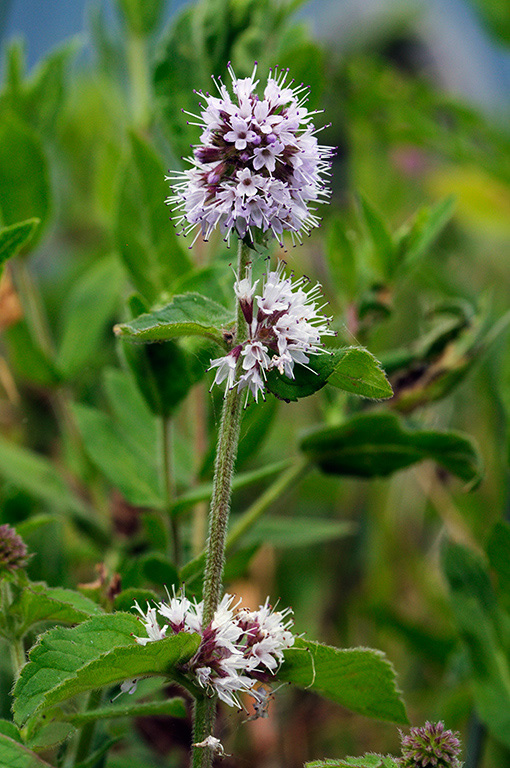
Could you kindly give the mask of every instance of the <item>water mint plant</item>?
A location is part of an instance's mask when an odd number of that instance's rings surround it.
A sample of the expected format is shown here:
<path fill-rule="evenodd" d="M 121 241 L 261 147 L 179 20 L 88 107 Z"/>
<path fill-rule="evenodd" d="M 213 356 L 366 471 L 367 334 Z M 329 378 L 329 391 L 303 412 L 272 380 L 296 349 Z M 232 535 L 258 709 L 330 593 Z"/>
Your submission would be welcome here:
<path fill-rule="evenodd" d="M 224 759 L 235 765 L 334 768 L 459 768 L 457 730 L 466 742 L 468 768 L 499 768 L 509 761 L 508 623 L 510 529 L 505 519 L 508 396 L 504 385 L 509 269 L 505 259 L 509 146 L 502 130 L 434 86 L 432 71 L 419 78 L 395 56 L 394 24 L 383 27 L 374 48 L 360 23 L 338 57 L 306 27 L 306 3 L 294 21 L 294 0 L 194 0 L 168 20 L 166 0 L 108 0 L 119 21 L 110 26 L 98 8 L 91 10 L 87 36 L 93 55 L 77 55 L 81 41 L 70 41 L 28 71 L 21 42 L 5 45 L 0 99 L 0 766 L 27 768 L 208 768 Z M 398 730 L 408 724 L 404 699 L 410 696 L 414 723 L 398 757 Z M 321 757 L 366 751 L 363 757 Z"/>

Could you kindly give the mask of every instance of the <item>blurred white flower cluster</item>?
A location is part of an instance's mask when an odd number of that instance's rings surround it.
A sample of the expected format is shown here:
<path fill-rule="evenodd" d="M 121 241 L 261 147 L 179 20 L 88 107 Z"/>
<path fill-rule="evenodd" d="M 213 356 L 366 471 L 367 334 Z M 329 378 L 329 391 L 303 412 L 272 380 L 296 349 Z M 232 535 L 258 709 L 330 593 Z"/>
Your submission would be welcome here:
<path fill-rule="evenodd" d="M 262 689 L 253 688 L 257 682 L 269 682 L 283 660 L 283 650 L 292 646 L 295 638 L 290 629 L 293 623 L 288 617 L 293 612 L 289 608 L 279 611 L 272 609 L 268 600 L 254 612 L 240 607 L 241 601 L 226 593 L 218 607 L 211 622 L 203 627 L 203 602 L 190 601 L 185 594 L 174 594 L 167 602 L 162 602 L 144 612 L 135 601 L 135 606 L 141 615 L 147 636 L 135 638 L 136 642 L 143 646 L 180 632 L 197 633 L 203 637 L 197 652 L 185 666 L 185 671 L 193 676 L 196 683 L 206 690 L 216 693 L 220 699 L 231 706 L 241 707 L 239 696 L 242 691 L 250 693 L 256 701 L 267 699 L 267 693 Z M 158 620 L 158 615 L 166 622 L 162 627 Z"/>
<path fill-rule="evenodd" d="M 256 64 L 251 77 L 238 79 L 229 65 L 234 98 L 220 80 L 215 82 L 220 96 L 198 93 L 204 101 L 200 115 L 192 115 L 202 129 L 201 144 L 194 147 L 191 168 L 168 176 L 174 193 L 166 201 L 182 213 L 177 219 L 177 228 L 186 235 L 197 227 L 206 241 L 214 228 L 219 227 L 228 243 L 233 230 L 240 237 L 253 241 L 253 228 L 271 233 L 281 242 L 282 231 L 290 231 L 293 241 L 320 224 L 313 204 L 327 199 L 330 194 L 324 179 L 329 173 L 334 148 L 319 145 L 312 119 L 314 114 L 304 106 L 307 100 L 308 88 L 304 86 L 291 87 L 293 81 L 286 83 L 287 71 L 271 73 L 261 99 L 256 93 Z"/>
<path fill-rule="evenodd" d="M 306 366 L 310 356 L 323 352 L 321 336 L 336 334 L 329 326 L 330 319 L 319 313 L 324 305 L 319 305 L 319 300 L 322 296 L 319 283 L 305 291 L 308 279 L 304 277 L 294 280 L 283 275 L 284 263 L 280 262 L 276 270 L 267 272 L 262 282 L 260 294 L 254 295 L 259 281 L 252 282 L 250 267 L 245 278 L 236 280 L 234 289 L 248 326 L 248 339 L 235 347 L 226 355 L 211 361 L 210 368 L 217 368 L 213 385 L 226 381 L 227 390 L 237 385 L 240 390 L 247 387 L 257 402 L 259 393 L 264 396 L 266 373 L 274 368 L 293 379 L 295 363 Z M 242 371 L 237 382 L 235 374 Z M 238 367 L 239 357 L 242 361 Z"/>

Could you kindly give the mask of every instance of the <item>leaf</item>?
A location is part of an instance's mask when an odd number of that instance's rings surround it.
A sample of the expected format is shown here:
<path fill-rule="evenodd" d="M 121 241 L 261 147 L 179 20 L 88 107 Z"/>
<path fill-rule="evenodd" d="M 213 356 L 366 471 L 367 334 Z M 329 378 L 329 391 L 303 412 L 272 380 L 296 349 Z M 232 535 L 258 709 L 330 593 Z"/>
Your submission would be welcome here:
<path fill-rule="evenodd" d="M 222 306 L 212 300 L 198 294 L 190 293 L 182 295 L 175 296 L 170 303 L 161 309 L 144 314 L 129 322 L 115 326 L 114 331 L 118 336 L 126 337 L 133 341 L 149 342 L 169 340 L 184 336 L 202 336 L 211 340 L 224 347 L 225 343 L 223 330 L 232 326 L 234 322 L 233 315 Z"/>
<path fill-rule="evenodd" d="M 170 220 L 170 211 L 164 203 L 170 192 L 169 184 L 165 181 L 165 169 L 155 151 L 145 140 L 133 133 L 131 137 L 132 157 L 121 182 L 116 225 L 116 239 L 118 250 L 136 287 L 152 304 L 162 292 L 169 291 L 174 281 L 192 268 L 191 264 L 176 235 L 174 226 Z"/>
<path fill-rule="evenodd" d="M 401 724 L 408 722 L 404 706 L 396 686 L 394 669 L 381 652 L 365 648 L 340 649 L 314 642 L 306 642 L 302 639 L 297 639 L 294 647 L 284 652 L 284 663 L 277 674 L 279 680 L 290 682 L 304 689 L 313 691 L 355 712 L 371 717 Z"/>
<path fill-rule="evenodd" d="M 393 275 L 395 267 L 395 263 L 394 247 L 391 236 L 386 226 L 381 217 L 372 205 L 362 196 L 360 196 L 362 214 L 369 233 L 377 266 L 383 279 L 391 279 Z"/>
<path fill-rule="evenodd" d="M 67 380 L 83 373 L 83 367 L 96 355 L 105 330 L 119 302 L 123 275 L 123 269 L 116 257 L 107 257 L 92 266 L 74 285 L 63 308 L 63 336 L 57 356 L 56 365 L 61 375 Z"/>
<path fill-rule="evenodd" d="M 311 517 L 282 517 L 273 516 L 262 518 L 246 536 L 243 540 L 246 544 L 261 543 L 268 543 L 280 548 L 289 548 L 303 546 L 307 546 L 343 538 L 354 533 L 355 527 L 351 522 L 330 520 Z"/>
<path fill-rule="evenodd" d="M 404 225 L 397 233 L 397 260 L 407 269 L 413 267 L 423 256 L 427 254 L 431 246 L 451 219 L 455 208 L 455 198 L 450 196 L 428 207 L 419 208 L 411 222 Z"/>
<path fill-rule="evenodd" d="M 114 606 L 116 611 L 133 612 L 136 616 L 138 614 L 134 605 L 135 600 L 141 607 L 145 607 L 145 603 L 157 602 L 159 598 L 157 594 L 151 590 L 131 587 L 123 590 L 114 598 Z"/>
<path fill-rule="evenodd" d="M 480 481 L 482 471 L 480 455 L 470 439 L 455 432 L 441 432 L 406 429 L 396 414 L 381 412 L 357 415 L 337 427 L 320 427 L 305 434 L 300 446 L 303 452 L 326 473 L 362 477 L 386 476 L 426 459 L 433 459 L 445 469 L 473 486 Z"/>
<path fill-rule="evenodd" d="M 267 389 L 277 397 L 288 402 L 313 394 L 328 383 L 352 394 L 373 399 L 384 399 L 392 396 L 392 390 L 384 372 L 375 358 L 368 350 L 360 347 L 349 347 L 330 351 L 311 357 L 306 367 L 298 364 L 294 369 L 295 378 L 291 379 L 274 369 L 267 374 Z"/>
<path fill-rule="evenodd" d="M 118 613 L 93 618 L 73 628 L 57 628 L 44 633 L 29 653 L 29 661 L 23 668 L 14 689 L 14 717 L 17 724 L 32 723 L 46 709 L 50 708 L 78 694 L 104 687 L 128 679 L 151 675 L 167 677 L 175 680 L 178 675 L 177 666 L 188 660 L 198 648 L 200 636 L 182 633 L 142 646 L 134 642 L 133 635 L 145 634 L 136 616 L 126 613 Z"/>
<path fill-rule="evenodd" d="M 86 723 L 93 722 L 98 720 L 113 719 L 125 717 L 148 717 L 162 715 L 179 718 L 185 718 L 187 713 L 184 699 L 177 697 L 158 701 L 142 703 L 137 702 L 133 703 L 103 707 L 95 710 L 91 710 L 80 713 L 63 714 L 62 718 L 76 726 L 80 726 Z"/>
<path fill-rule="evenodd" d="M 66 71 L 71 60 L 81 48 L 82 42 L 78 35 L 58 47 L 43 58 L 26 79 L 22 82 L 25 72 L 25 46 L 16 39 L 11 43 L 6 53 L 6 66 L 5 87 L 2 95 L 7 105 L 38 132 L 54 132 L 59 110 L 64 100 L 65 82 Z"/>
<path fill-rule="evenodd" d="M 10 225 L 36 217 L 40 220 L 40 234 L 49 215 L 51 192 L 47 160 L 40 140 L 32 130 L 13 115 L 4 115 L 0 124 L 0 176 L 2 183 L 0 190 L 0 219 L 4 225 Z"/>
<path fill-rule="evenodd" d="M 12 739 L 21 743 L 22 743 L 22 739 L 18 729 L 12 721 L 8 720 L 0 719 L 0 735 L 7 736 Z"/>
<path fill-rule="evenodd" d="M 258 469 L 241 473 L 235 475 L 232 482 L 232 492 L 260 482 L 273 477 L 289 467 L 290 463 L 288 459 L 272 464 L 267 465 Z M 198 485 L 177 497 L 172 506 L 172 514 L 179 515 L 183 512 L 201 501 L 206 501 L 210 499 L 212 494 L 212 483 Z"/>
<path fill-rule="evenodd" d="M 172 586 L 179 587 L 180 584 L 178 572 L 174 565 L 162 554 L 156 553 L 157 554 L 148 555 L 143 558 L 142 565 L 143 574 L 149 581 L 161 588 L 163 586 L 170 591 Z"/>
<path fill-rule="evenodd" d="M 10 768 L 51 768 L 50 764 L 43 760 L 36 754 L 23 745 L 7 736 L 0 734 L 0 765 Z"/>
<path fill-rule="evenodd" d="M 493 736 L 508 747 L 510 743 L 510 619 L 507 613 L 500 608 L 485 565 L 478 555 L 459 545 L 447 543 L 442 552 L 442 564 L 450 589 L 450 598 L 454 616 L 470 662 L 473 691 L 477 710 Z"/>
<path fill-rule="evenodd" d="M 73 410 L 78 428 L 81 434 L 85 450 L 90 459 L 132 505 L 160 509 L 165 505 L 156 465 L 141 462 L 138 452 L 126 441 L 122 432 L 112 418 L 96 409 L 85 405 L 73 404 Z"/>
<path fill-rule="evenodd" d="M 17 254 L 30 241 L 40 222 L 38 218 L 34 218 L 21 222 L 0 229 L 0 276 L 5 262 Z"/>
<path fill-rule="evenodd" d="M 313 394 L 325 386 L 334 369 L 335 363 L 335 355 L 322 353 L 310 358 L 306 368 L 302 365 L 295 365 L 293 380 L 273 369 L 269 371 L 266 378 L 266 388 L 279 399 L 288 402 L 295 402 L 299 399 Z"/>
<path fill-rule="evenodd" d="M 27 449 L 16 445 L 0 436 L 0 476 L 37 499 L 41 499 L 52 508 L 62 511 L 69 511 L 89 517 L 91 512 L 86 505 L 76 496 L 72 492 L 54 466 L 49 460 Z"/>
<path fill-rule="evenodd" d="M 3 334 L 8 348 L 9 363 L 16 375 L 23 381 L 46 387 L 54 386 L 58 381 L 58 375 L 52 362 L 33 340 L 25 320 L 21 320 L 15 324 L 4 330 Z"/>
<path fill-rule="evenodd" d="M 165 5 L 165 0 L 118 0 L 118 4 L 133 35 L 143 37 L 149 35 L 159 24 Z"/>
<path fill-rule="evenodd" d="M 343 759 L 335 760 L 326 759 L 309 762 L 305 764 L 305 768 L 397 768 L 400 764 L 399 760 L 391 756 L 386 756 L 375 754 L 368 754 L 361 757 L 348 757 Z"/>
<path fill-rule="evenodd" d="M 335 217 L 330 223 L 327 233 L 326 244 L 328 261 L 335 285 L 336 291 L 344 295 L 351 301 L 356 298 L 359 287 L 358 266 L 356 256 L 356 250 L 352 241 L 349 237 L 344 222 L 340 217 Z"/>
<path fill-rule="evenodd" d="M 352 347 L 335 353 L 335 367 L 328 379 L 328 383 L 345 391 L 364 397 L 374 399 L 383 399 L 390 398 L 393 393 L 392 389 L 380 364 L 370 352 L 363 348 Z"/>
<path fill-rule="evenodd" d="M 156 418 L 151 412 L 129 373 L 115 368 L 107 368 L 103 375 L 103 383 L 110 411 L 125 441 L 129 444 L 131 448 L 139 453 L 140 461 L 155 465 L 157 461 L 158 427 Z"/>
<path fill-rule="evenodd" d="M 503 600 L 506 606 L 510 608 L 510 524 L 505 521 L 498 521 L 494 526 L 491 532 L 487 545 L 487 553 L 491 567 L 495 571 L 498 581 L 499 589 Z"/>
<path fill-rule="evenodd" d="M 52 588 L 43 583 L 31 583 L 24 587 L 18 598 L 13 601 L 10 611 L 17 619 L 17 631 L 20 636 L 24 635 L 31 626 L 43 621 L 50 621 L 54 623 L 77 624 L 93 616 L 102 614 L 101 608 L 94 602 L 78 592 L 58 587 Z"/>

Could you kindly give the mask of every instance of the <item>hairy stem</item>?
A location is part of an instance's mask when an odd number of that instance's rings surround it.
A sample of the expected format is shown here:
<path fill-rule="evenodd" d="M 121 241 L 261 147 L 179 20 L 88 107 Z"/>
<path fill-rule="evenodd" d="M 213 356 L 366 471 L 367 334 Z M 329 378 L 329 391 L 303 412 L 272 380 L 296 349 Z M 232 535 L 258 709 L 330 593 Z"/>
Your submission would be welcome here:
<path fill-rule="evenodd" d="M 236 386 L 227 392 L 224 403 L 218 438 L 209 521 L 209 529 L 204 580 L 204 603 L 203 622 L 204 628 L 212 620 L 221 596 L 226 538 L 227 534 L 233 474 L 238 445 L 241 419 L 241 397 Z M 212 697 L 197 701 L 195 710 L 194 731 L 194 742 L 201 742 L 213 732 L 217 699 Z M 208 768 L 212 763 L 213 754 L 211 748 L 193 747 L 192 768 Z M 238 277 L 242 279 L 249 261 L 249 248 L 240 241 L 238 252 Z M 238 305 L 234 344 L 242 342 L 246 337 L 247 330 L 245 320 L 241 309 Z"/>

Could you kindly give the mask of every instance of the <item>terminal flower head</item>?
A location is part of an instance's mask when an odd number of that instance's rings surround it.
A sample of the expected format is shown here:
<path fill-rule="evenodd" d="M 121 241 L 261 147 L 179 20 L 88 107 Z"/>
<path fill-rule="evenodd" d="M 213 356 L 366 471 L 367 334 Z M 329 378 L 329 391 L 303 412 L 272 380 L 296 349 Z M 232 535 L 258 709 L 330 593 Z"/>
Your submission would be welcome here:
<path fill-rule="evenodd" d="M 458 733 L 447 730 L 442 722 L 434 723 L 427 721 L 424 726 L 411 728 L 409 735 L 404 735 L 401 731 L 401 738 L 402 756 L 399 761 L 402 768 L 461 768 L 459 757 L 461 746 Z"/>
<path fill-rule="evenodd" d="M 189 601 L 183 593 L 174 593 L 168 602 L 162 602 L 153 608 L 148 605 L 146 613 L 135 603 L 147 636 L 133 638 L 143 646 L 180 632 L 197 633 L 201 636 L 200 644 L 194 656 L 184 665 L 182 672 L 190 676 L 197 685 L 216 695 L 224 702 L 235 707 L 240 707 L 239 693 L 248 692 L 258 701 L 261 689 L 253 689 L 257 682 L 269 683 L 283 660 L 283 650 L 294 645 L 294 636 L 290 630 L 292 624 L 290 608 L 278 611 L 272 609 L 268 600 L 255 612 L 239 608 L 241 601 L 226 593 L 218 607 L 211 622 L 206 626 L 202 626 L 203 602 Z M 126 681 L 120 689 L 131 693 L 136 685 L 136 681 Z M 167 622 L 162 628 L 157 619 L 158 614 Z"/>
<path fill-rule="evenodd" d="M 30 557 L 28 554 L 26 545 L 22 538 L 17 534 L 14 528 L 7 524 L 4 524 L 0 526 L 0 574 L 2 571 L 12 573 L 23 568 L 28 564 Z"/>
<path fill-rule="evenodd" d="M 281 243 L 282 231 L 288 231 L 294 243 L 320 224 L 315 212 L 315 204 L 328 199 L 330 193 L 326 181 L 334 151 L 332 147 L 319 145 L 312 119 L 317 112 L 307 110 L 308 88 L 303 85 L 294 86 L 293 81 L 287 82 L 287 70 L 271 70 L 262 94 L 257 93 L 256 64 L 250 78 L 237 78 L 230 64 L 228 68 L 232 83 L 232 94 L 219 78 L 214 80 L 219 95 L 197 92 L 202 99 L 200 115 L 191 115 L 202 130 L 199 145 L 194 146 L 189 168 L 166 177 L 171 182 L 173 193 L 166 201 L 180 214 L 176 217 L 178 230 L 185 234 L 195 230 L 207 240 L 214 229 L 218 226 L 228 243 L 232 232 L 253 243 L 255 229 L 271 234 Z"/>
<path fill-rule="evenodd" d="M 217 368 L 213 384 L 222 384 L 226 379 L 226 390 L 236 386 L 240 389 L 246 388 L 257 401 L 260 393 L 264 397 L 267 373 L 273 368 L 293 379 L 295 364 L 307 366 L 311 355 L 316 355 L 323 351 L 322 336 L 335 335 L 329 326 L 330 319 L 321 314 L 323 304 L 319 303 L 322 296 L 319 283 L 307 289 L 308 279 L 304 277 L 294 280 L 284 274 L 285 263 L 281 262 L 277 268 L 266 273 L 258 293 L 256 292 L 258 281 L 252 282 L 250 267 L 245 277 L 237 280 L 234 289 L 248 327 L 248 339 L 241 344 L 237 345 L 226 355 L 211 361 L 210 369 Z"/>

